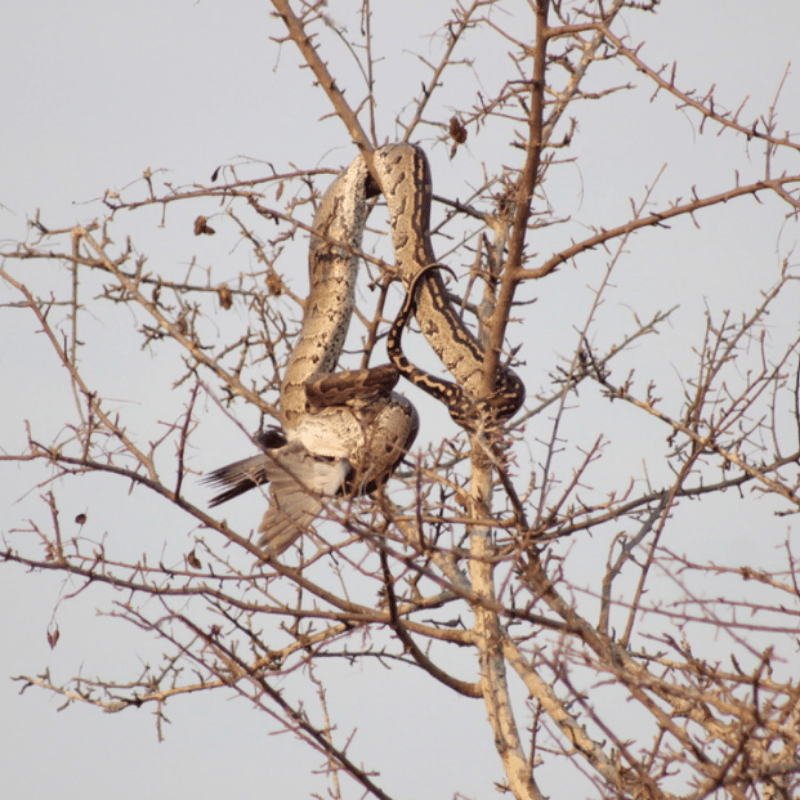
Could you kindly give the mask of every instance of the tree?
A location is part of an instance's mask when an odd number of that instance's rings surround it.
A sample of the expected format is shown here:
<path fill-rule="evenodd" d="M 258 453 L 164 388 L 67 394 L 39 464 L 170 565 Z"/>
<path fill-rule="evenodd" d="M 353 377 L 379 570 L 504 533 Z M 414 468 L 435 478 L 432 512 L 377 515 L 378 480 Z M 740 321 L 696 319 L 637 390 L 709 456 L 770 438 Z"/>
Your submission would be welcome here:
<path fill-rule="evenodd" d="M 69 380 L 57 433 L 40 433 L 32 420 L 25 447 L 2 457 L 25 468 L 48 513 L 9 526 L 3 561 L 71 576 L 67 598 L 89 590 L 104 611 L 154 637 L 162 654 L 132 674 L 64 679 L 29 675 L 20 681 L 109 711 L 153 707 L 160 728 L 167 700 L 200 692 L 238 693 L 321 755 L 332 795 L 398 796 L 360 755 L 350 716 L 328 713 L 339 662 L 361 666 L 366 680 L 385 666 L 399 685 L 416 669 L 464 703 L 482 703 L 503 774 L 502 786 L 519 798 L 570 796 L 615 797 L 793 797 L 798 785 L 795 565 L 789 529 L 771 523 L 796 512 L 800 431 L 796 275 L 790 252 L 798 204 L 795 137 L 778 128 L 778 99 L 749 117 L 741 104 L 691 87 L 674 65 L 650 64 L 625 29 L 658 3 L 532 3 L 526 16 L 490 0 L 459 6 L 435 25 L 421 90 L 385 109 L 373 30 L 380 13 L 364 4 L 357 25 L 337 19 L 338 9 L 273 0 L 279 50 L 297 48 L 338 123 L 337 134 L 367 154 L 385 140 L 421 140 L 434 162 L 434 181 L 454 163 L 461 179 L 438 200 L 433 229 L 438 258 L 463 278 L 450 288 L 486 348 L 488 367 L 510 360 L 527 382 L 528 404 L 500 431 L 456 432 L 443 409 L 407 390 L 423 411 L 428 434 L 388 485 L 373 496 L 329 504 L 317 533 L 304 536 L 300 551 L 266 563 L 250 535 L 266 499 L 212 513 L 198 476 L 218 466 L 203 456 L 212 438 L 233 436 L 237 454 L 248 455 L 249 435 L 275 417 L 281 375 L 296 340 L 305 288 L 298 265 L 304 263 L 313 208 L 342 163 L 326 169 L 257 163 L 225 164 L 206 185 L 177 187 L 151 171 L 123 192 L 104 195 L 101 215 L 85 225 L 58 227 L 37 216 L 29 240 L 4 249 L 5 314 L 31 314 Z M 626 94 L 637 102 L 642 126 L 677 115 L 693 124 L 683 136 L 725 143 L 715 187 L 700 188 L 689 173 L 637 174 L 629 185 L 618 162 L 601 188 L 607 204 L 588 219 L 567 193 L 579 169 L 591 194 L 602 180 L 603 153 L 586 152 L 587 129 L 617 114 Z M 743 204 L 784 225 L 775 266 L 758 262 L 729 311 L 712 295 L 691 319 L 702 284 L 699 258 L 670 282 L 641 262 L 642 238 L 675 252 Z M 382 362 L 382 338 L 402 298 L 380 201 L 370 217 L 357 322 L 351 327 L 346 368 Z M 145 549 L 120 529 L 93 528 L 95 494 L 110 490 L 120 514 L 156 528 Z M 759 552 L 742 561 L 729 539 L 757 524 Z M 154 242 L 157 225 L 184 233 L 179 260 Z M 77 492 L 87 509 L 69 520 L 62 509 Z M 637 281 L 649 284 L 658 299 L 679 296 L 680 309 L 635 290 Z M 407 353 L 435 373 L 442 367 L 413 349 L 406 334 Z M 134 386 L 147 359 L 155 368 L 146 385 Z M 212 267 L 211 242 L 229 257 Z M 199 255 L 191 258 L 186 240 L 191 229 Z M 455 80 L 467 70 L 476 86 Z"/>

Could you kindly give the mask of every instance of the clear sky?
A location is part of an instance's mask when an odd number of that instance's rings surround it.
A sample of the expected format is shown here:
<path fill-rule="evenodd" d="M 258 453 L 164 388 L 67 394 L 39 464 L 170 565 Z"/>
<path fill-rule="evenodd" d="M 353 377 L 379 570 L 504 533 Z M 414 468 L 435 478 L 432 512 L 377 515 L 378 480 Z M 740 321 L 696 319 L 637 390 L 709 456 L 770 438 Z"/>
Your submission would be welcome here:
<path fill-rule="evenodd" d="M 346 165 L 356 153 L 340 122 L 318 119 L 330 110 L 307 70 L 298 70 L 294 45 L 279 47 L 269 38 L 284 35 L 267 2 L 115 1 L 8 3 L 2 15 L 0 167 L 0 245 L 26 236 L 26 221 L 39 208 L 47 225 L 65 227 L 99 213 L 89 202 L 138 179 L 146 168 L 167 170 L 176 185 L 207 182 L 216 166 L 251 156 L 278 168 Z M 4 676 L 38 673 L 50 664 L 56 677 L 133 671 L 142 653 L 158 653 L 139 634 L 93 612 L 99 603 L 91 596 L 66 604 L 57 613 L 63 641 L 51 652 L 45 632 L 60 596 L 78 587 L 4 567 L 0 591 L 0 793 L 9 798 L 132 798 L 304 797 L 321 785 L 305 776 L 319 760 L 290 736 L 268 737 L 273 727 L 240 699 L 195 697 L 170 702 L 166 743 L 158 744 L 150 710 L 111 716 L 78 704 L 58 714 L 59 699 L 35 688 L 23 694 Z M 650 88 L 581 108 L 575 167 L 560 169 L 545 188 L 556 215 L 574 217 L 576 227 L 614 224 L 667 164 L 655 195 L 662 204 L 692 189 L 709 195 L 730 185 L 730 154 L 741 167 L 743 142 L 698 131 L 698 120 L 664 96 L 649 104 Z M 602 342 L 612 342 L 631 319 L 633 305 L 642 316 L 682 303 L 662 350 L 666 367 L 675 341 L 698 335 L 703 306 L 749 308 L 759 290 L 774 283 L 780 262 L 796 244 L 797 226 L 777 214 L 772 200 L 763 208 L 748 198 L 724 213 L 708 213 L 699 231 L 684 219 L 668 242 L 645 234 L 615 279 L 626 286 L 610 299 Z M 676 60 L 684 87 L 699 89 L 715 84 L 719 101 L 734 109 L 748 95 L 746 120 L 766 112 L 797 49 L 800 6 L 795 0 L 734 4 L 720 0 L 665 0 L 658 15 L 628 15 L 632 38 L 648 42 L 641 54 L 656 66 Z M 385 765 L 384 782 L 395 796 L 422 796 L 406 765 L 426 762 L 432 741 L 445 742 L 429 796 L 489 797 L 499 773 L 482 706 L 449 699 L 423 675 L 410 674 L 396 703 L 396 682 L 342 670 L 339 703 L 355 703 L 373 715 L 359 744 L 367 764 L 371 751 L 395 752 Z M 449 0 L 376 5 L 375 31 L 387 57 L 379 72 L 379 139 L 395 139 L 394 119 L 415 94 L 423 73 L 415 53 L 432 53 L 438 44 L 424 37 L 453 5 Z M 0 320 L 0 374 L 4 375 L 0 448 L 20 447 L 27 417 L 46 429 L 52 410 L 45 351 L 31 330 L 5 315 Z M 565 272 L 537 290 L 539 317 L 548 334 L 523 332 L 532 363 L 572 349 L 558 344 L 581 320 L 564 313 L 572 300 L 585 304 L 599 276 Z M 32 509 L 38 492 L 17 504 L 31 483 L 23 469 L 2 467 L 0 526 L 4 533 Z M 435 151 L 434 178 L 443 194 L 466 196 L 468 179 L 480 173 L 468 152 L 451 164 L 441 146 Z M 456 70 L 436 109 L 443 119 L 474 93 L 473 72 Z M 780 128 L 800 129 L 800 80 L 792 70 L 782 91 Z M 150 246 L 187 264 L 197 244 L 173 235 L 168 226 Z M 244 442 L 209 432 L 208 469 L 235 457 Z M 139 373 L 106 375 L 112 397 L 149 389 Z M 749 511 L 730 532 L 729 547 L 742 553 L 752 546 Z M 419 721 L 406 708 L 436 708 L 427 738 L 415 736 Z M 753 179 L 762 171 L 761 149 L 754 145 L 744 161 Z M 142 535 L 156 555 L 163 532 L 156 523 Z M 546 253 L 566 244 L 545 233 L 538 245 Z M 390 715 L 405 733 L 396 739 L 379 721 Z M 546 368 L 529 381 L 529 396 L 546 384 Z M 331 55 L 331 66 L 352 65 L 341 48 Z M 168 391 L 154 363 L 152 391 Z M 217 274 L 231 250 L 216 244 Z M 113 524 L 114 501 L 95 510 Z M 789 311 L 774 324 L 796 326 L 796 317 Z M 645 83 L 630 70 L 619 82 Z M 340 3 L 330 2 L 328 11 L 336 21 Z"/>

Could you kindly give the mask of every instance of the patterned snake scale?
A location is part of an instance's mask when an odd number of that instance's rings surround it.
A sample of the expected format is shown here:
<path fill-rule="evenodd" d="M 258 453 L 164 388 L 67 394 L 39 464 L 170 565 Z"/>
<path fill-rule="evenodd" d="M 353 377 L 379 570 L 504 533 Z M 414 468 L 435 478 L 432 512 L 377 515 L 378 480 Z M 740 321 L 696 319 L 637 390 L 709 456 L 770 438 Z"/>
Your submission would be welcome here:
<path fill-rule="evenodd" d="M 428 160 L 420 148 L 409 144 L 393 144 L 375 151 L 375 166 L 381 180 L 389 211 L 397 269 L 407 291 L 406 300 L 387 338 L 387 349 L 391 361 L 405 377 L 446 404 L 454 421 L 470 430 L 476 429 L 482 416 L 487 414 L 501 421 L 512 417 L 525 401 L 525 388 L 520 378 L 508 367 L 499 367 L 495 377 L 493 397 L 481 405 L 470 399 L 478 396 L 483 379 L 485 355 L 483 348 L 465 325 L 453 306 L 438 270 L 429 235 L 432 184 Z M 402 329 L 414 310 L 422 333 L 445 366 L 456 379 L 455 383 L 431 375 L 410 364 L 400 348 Z"/>
<path fill-rule="evenodd" d="M 271 483 L 270 504 L 259 527 L 260 543 L 271 557 L 280 555 L 303 533 L 311 529 L 328 496 L 370 493 L 386 481 L 415 438 L 419 424 L 416 408 L 404 397 L 391 391 L 400 377 L 392 363 L 365 370 L 335 372 L 354 309 L 358 259 L 366 216 L 366 194 L 370 175 L 361 156 L 327 189 L 314 220 L 309 255 L 310 289 L 298 342 L 290 357 L 281 388 L 281 430 L 270 429 L 256 437 L 264 452 L 214 471 L 204 480 L 225 490 L 211 500 L 212 507 L 266 482 Z"/>

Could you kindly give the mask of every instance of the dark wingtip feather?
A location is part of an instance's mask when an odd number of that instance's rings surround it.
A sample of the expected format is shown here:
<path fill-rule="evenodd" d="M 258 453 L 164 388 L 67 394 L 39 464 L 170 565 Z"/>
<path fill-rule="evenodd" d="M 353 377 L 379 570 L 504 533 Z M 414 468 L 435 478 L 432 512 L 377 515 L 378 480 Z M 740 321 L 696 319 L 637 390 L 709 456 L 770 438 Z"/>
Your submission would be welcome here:
<path fill-rule="evenodd" d="M 218 487 L 226 487 L 224 491 L 214 496 L 209 502 L 209 507 L 214 507 L 240 495 L 267 482 L 267 475 L 262 455 L 238 461 L 213 471 L 201 479 L 202 483 Z M 282 431 L 275 427 L 270 427 L 254 435 L 254 441 L 264 450 L 274 450 L 286 445 L 288 440 Z"/>

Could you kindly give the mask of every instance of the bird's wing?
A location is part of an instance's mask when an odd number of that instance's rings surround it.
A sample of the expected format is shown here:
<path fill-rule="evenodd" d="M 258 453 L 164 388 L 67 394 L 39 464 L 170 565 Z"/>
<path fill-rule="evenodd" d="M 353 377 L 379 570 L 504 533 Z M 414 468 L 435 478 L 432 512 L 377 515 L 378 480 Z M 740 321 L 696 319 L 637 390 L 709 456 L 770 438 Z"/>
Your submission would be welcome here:
<path fill-rule="evenodd" d="M 214 507 L 242 494 L 255 487 L 266 483 L 269 479 L 266 468 L 271 461 L 268 453 L 277 451 L 288 443 L 285 436 L 279 429 L 269 428 L 255 436 L 255 440 L 262 448 L 264 452 L 255 456 L 232 463 L 216 470 L 203 478 L 203 482 L 225 490 L 213 497 L 209 503 L 209 507 Z"/>
<path fill-rule="evenodd" d="M 261 454 L 230 464 L 214 471 L 204 478 L 203 482 L 213 485 L 219 488 L 227 487 L 209 501 L 209 506 L 214 507 L 242 494 L 251 489 L 264 483 L 268 480 L 266 468 L 269 457 L 265 454 Z"/>
<path fill-rule="evenodd" d="M 351 470 L 349 462 L 345 459 L 335 459 L 313 455 L 302 443 L 296 441 L 262 457 L 270 463 L 264 463 L 264 472 L 272 490 L 271 503 L 260 524 L 259 531 L 262 535 L 258 543 L 267 549 L 269 554 L 276 556 L 284 551 L 302 534 L 310 530 L 323 505 L 323 498 L 335 496 L 341 489 Z"/>

